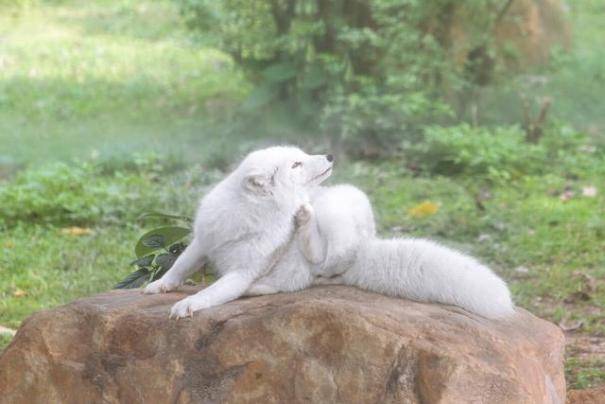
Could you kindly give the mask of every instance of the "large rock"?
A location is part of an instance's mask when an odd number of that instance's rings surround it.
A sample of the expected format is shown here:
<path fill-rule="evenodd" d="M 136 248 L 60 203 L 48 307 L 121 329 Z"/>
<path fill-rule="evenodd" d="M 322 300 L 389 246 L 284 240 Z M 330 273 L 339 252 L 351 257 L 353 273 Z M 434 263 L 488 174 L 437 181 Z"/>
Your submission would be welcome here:
<path fill-rule="evenodd" d="M 178 321 L 167 319 L 170 305 L 184 297 L 185 293 L 145 296 L 136 291 L 114 291 L 78 301 L 58 308 L 37 313 L 25 321 L 14 340 L 0 357 L 0 403 L 188 403 L 192 402 L 327 403 L 563 403 L 565 395 L 563 364 L 564 337 L 557 327 L 520 309 L 512 319 L 505 321 L 490 321 L 455 308 L 390 298 L 345 287 L 311 288 L 303 292 L 243 299 L 197 313 L 192 318 Z"/>

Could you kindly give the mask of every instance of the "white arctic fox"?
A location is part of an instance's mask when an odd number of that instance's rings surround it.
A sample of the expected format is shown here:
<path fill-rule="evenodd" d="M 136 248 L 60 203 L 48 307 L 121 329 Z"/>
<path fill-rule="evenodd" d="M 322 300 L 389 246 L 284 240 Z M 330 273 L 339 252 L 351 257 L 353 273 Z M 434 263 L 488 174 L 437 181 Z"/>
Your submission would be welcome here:
<path fill-rule="evenodd" d="M 194 271 L 208 261 L 212 261 L 221 277 L 209 287 L 176 303 L 171 310 L 171 317 L 185 317 L 195 311 L 224 303 L 244 295 L 258 295 L 299 290 L 314 284 L 345 284 L 380 293 L 423 301 L 451 304 L 489 318 L 497 318 L 512 314 L 514 310 L 506 284 L 489 269 L 470 257 L 427 240 L 415 239 L 397 239 L 383 240 L 376 237 L 374 218 L 369 200 L 363 192 L 349 185 L 326 187 L 318 185 L 331 174 L 333 156 L 309 155 L 294 147 L 274 147 L 254 152 L 247 156 L 239 167 L 202 199 L 196 216 L 193 241 L 164 276 L 146 287 L 145 293 L 167 292 L 176 288 Z"/>

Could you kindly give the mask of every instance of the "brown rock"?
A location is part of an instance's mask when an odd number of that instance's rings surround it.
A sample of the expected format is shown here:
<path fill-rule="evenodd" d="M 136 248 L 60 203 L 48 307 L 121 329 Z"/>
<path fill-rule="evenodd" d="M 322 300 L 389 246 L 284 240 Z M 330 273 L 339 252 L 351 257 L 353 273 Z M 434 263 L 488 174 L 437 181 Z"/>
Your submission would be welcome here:
<path fill-rule="evenodd" d="M 80 300 L 62 307 L 40 312 L 27 319 L 0 358 L 0 403 L 233 403 L 237 402 L 282 403 L 312 402 L 317 403 L 563 403 L 565 395 L 563 356 L 564 337 L 557 327 L 520 309 L 514 317 L 505 321 L 490 321 L 451 307 L 425 304 L 390 298 L 345 287 L 322 287 L 295 293 L 243 299 L 197 313 L 192 318 L 178 321 L 167 319 L 170 305 L 184 297 L 184 293 L 150 296 L 141 295 L 138 291 L 115 291 Z"/>

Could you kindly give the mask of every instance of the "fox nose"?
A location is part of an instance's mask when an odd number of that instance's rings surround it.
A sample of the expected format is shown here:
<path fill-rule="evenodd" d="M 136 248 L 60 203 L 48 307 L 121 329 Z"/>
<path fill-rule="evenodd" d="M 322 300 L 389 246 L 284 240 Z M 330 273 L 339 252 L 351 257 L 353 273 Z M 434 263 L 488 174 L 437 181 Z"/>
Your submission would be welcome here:
<path fill-rule="evenodd" d="M 328 162 L 333 162 L 334 158 L 332 154 L 328 154 L 327 156 L 326 154 L 326 160 L 327 158 Z"/>

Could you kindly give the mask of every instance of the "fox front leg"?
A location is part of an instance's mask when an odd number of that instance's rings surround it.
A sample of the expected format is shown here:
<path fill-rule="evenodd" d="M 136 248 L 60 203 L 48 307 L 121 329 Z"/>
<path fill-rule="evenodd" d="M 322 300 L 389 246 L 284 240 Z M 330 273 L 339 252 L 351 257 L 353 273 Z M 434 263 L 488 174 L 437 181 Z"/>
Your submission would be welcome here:
<path fill-rule="evenodd" d="M 279 293 L 279 290 L 270 285 L 265 284 L 257 282 L 254 282 L 250 287 L 244 294 L 246 296 L 260 296 L 270 294 L 274 294 Z"/>
<path fill-rule="evenodd" d="M 195 294 L 181 300 L 174 304 L 171 310 L 170 317 L 177 319 L 192 316 L 193 312 L 204 309 L 223 304 L 236 299 L 243 295 L 249 289 L 253 282 L 253 278 L 249 272 L 239 271 L 233 271 L 224 275 L 211 285 Z"/>
<path fill-rule="evenodd" d="M 316 265 L 321 263 L 325 260 L 326 249 L 322 238 L 319 231 L 313 207 L 309 203 L 305 203 L 300 207 L 295 216 L 295 221 L 297 228 L 297 240 L 299 244 L 299 247 L 306 259 L 311 263 Z"/>
<path fill-rule="evenodd" d="M 204 255 L 198 240 L 194 239 L 190 244 L 177 259 L 169 270 L 159 279 L 151 283 L 144 289 L 143 293 L 150 294 L 165 293 L 173 290 L 180 286 L 187 278 L 191 274 L 202 267 L 204 262 Z"/>

